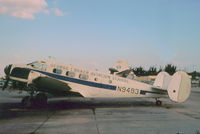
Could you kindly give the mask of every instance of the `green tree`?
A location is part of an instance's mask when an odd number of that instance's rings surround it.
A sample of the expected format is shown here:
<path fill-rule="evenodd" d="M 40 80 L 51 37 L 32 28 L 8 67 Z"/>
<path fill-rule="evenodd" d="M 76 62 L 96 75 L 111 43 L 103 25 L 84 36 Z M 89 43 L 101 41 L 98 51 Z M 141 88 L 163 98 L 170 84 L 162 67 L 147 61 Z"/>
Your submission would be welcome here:
<path fill-rule="evenodd" d="M 176 71 L 177 67 L 171 64 L 167 64 L 164 69 L 164 71 L 170 73 L 168 74 L 173 75 Z"/>
<path fill-rule="evenodd" d="M 158 70 L 157 74 L 163 71 L 162 67 L 160 66 L 159 70 Z"/>
<path fill-rule="evenodd" d="M 190 73 L 187 73 L 192 76 L 192 80 L 196 80 L 197 77 L 200 77 L 200 73 L 195 71 L 194 71 Z"/>
<path fill-rule="evenodd" d="M 147 72 L 148 75 L 157 75 L 157 68 L 153 66 L 152 67 L 151 66 Z"/>

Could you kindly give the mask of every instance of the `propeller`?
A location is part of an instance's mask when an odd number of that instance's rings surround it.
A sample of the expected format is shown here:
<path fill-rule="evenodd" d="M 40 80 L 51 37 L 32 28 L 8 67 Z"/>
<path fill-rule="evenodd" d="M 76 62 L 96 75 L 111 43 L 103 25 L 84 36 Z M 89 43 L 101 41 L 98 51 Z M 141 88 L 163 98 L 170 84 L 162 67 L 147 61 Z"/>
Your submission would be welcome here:
<path fill-rule="evenodd" d="M 2 90 L 5 90 L 7 87 L 10 80 L 9 75 L 10 77 L 10 72 L 12 65 L 8 65 L 10 66 L 6 66 L 4 70 L 4 71 L 6 75 L 6 80 L 3 86 Z"/>
<path fill-rule="evenodd" d="M 2 88 L 3 91 L 6 89 L 10 80 L 11 79 L 7 76 L 6 80 Z"/>

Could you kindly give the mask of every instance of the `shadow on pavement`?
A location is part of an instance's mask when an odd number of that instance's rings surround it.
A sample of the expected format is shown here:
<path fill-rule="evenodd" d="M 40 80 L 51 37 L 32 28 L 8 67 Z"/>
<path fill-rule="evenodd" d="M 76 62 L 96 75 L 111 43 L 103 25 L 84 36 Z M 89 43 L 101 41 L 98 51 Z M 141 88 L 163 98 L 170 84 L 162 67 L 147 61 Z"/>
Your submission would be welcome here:
<path fill-rule="evenodd" d="M 119 108 L 136 107 L 134 108 L 141 107 L 159 107 L 157 106 L 155 105 L 155 101 L 138 100 L 130 101 L 131 100 L 125 101 L 118 101 L 117 99 L 113 100 L 105 100 L 85 99 L 81 98 L 81 99 L 59 100 L 61 99 L 56 100 L 52 100 L 48 101 L 48 105 L 44 107 L 40 108 L 23 108 L 18 101 L 18 103 L 0 103 L 0 120 L 6 120 L 15 118 L 20 117 L 32 116 L 47 115 L 50 113 L 57 111 L 65 110 L 80 109 L 86 109 L 105 108 Z M 162 104 L 164 105 L 160 106 L 162 108 L 171 108 L 174 106 L 171 104 Z"/>

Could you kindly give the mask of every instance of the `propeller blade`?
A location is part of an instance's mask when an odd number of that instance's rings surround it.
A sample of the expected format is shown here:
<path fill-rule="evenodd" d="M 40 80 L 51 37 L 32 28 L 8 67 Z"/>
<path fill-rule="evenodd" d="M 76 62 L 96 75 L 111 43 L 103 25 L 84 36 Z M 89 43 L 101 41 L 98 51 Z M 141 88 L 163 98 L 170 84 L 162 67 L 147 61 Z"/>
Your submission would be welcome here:
<path fill-rule="evenodd" d="M 9 75 L 10 77 L 10 73 L 12 66 L 12 64 L 9 65 L 4 68 L 4 71 L 6 75 L 6 80 L 3 86 L 2 90 L 5 90 L 7 87 L 10 80 Z"/>
<path fill-rule="evenodd" d="M 6 78 L 6 81 L 3 86 L 2 90 L 4 91 L 7 87 L 10 79 L 8 78 Z"/>

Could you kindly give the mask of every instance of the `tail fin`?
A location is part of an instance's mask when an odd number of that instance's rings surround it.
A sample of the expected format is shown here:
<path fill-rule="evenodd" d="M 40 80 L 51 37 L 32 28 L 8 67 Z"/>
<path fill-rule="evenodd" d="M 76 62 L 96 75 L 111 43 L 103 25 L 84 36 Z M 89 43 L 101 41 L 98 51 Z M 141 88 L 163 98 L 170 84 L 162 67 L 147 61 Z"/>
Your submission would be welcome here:
<path fill-rule="evenodd" d="M 172 101 L 177 102 L 184 102 L 189 97 L 191 88 L 191 81 L 189 77 L 185 72 L 179 71 L 180 72 L 176 72 L 172 77 L 167 89 L 169 97 Z"/>
<path fill-rule="evenodd" d="M 157 76 L 153 85 L 153 86 L 161 88 L 167 90 L 169 84 L 171 79 L 171 76 L 166 72 L 160 72 Z"/>
<path fill-rule="evenodd" d="M 167 90 L 169 97 L 172 101 L 177 102 L 184 102 L 189 97 L 191 88 L 191 81 L 189 77 L 186 73 L 182 71 L 178 71 L 172 76 L 171 77 L 168 73 L 164 72 L 159 73 L 153 85 L 153 86 L 163 90 Z"/>

